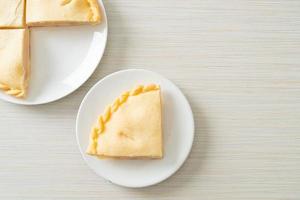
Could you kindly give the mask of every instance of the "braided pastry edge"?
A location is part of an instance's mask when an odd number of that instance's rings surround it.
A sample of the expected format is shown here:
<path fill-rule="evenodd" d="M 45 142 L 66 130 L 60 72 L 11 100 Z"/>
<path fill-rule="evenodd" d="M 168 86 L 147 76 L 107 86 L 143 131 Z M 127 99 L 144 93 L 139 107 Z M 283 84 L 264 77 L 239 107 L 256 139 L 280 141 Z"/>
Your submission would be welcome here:
<path fill-rule="evenodd" d="M 23 98 L 25 95 L 25 91 L 23 90 L 11 88 L 7 85 L 2 83 L 0 83 L 0 89 L 3 90 L 6 94 L 14 96 L 18 98 Z"/>
<path fill-rule="evenodd" d="M 105 128 L 105 124 L 109 121 L 113 113 L 114 113 L 119 109 L 121 105 L 125 103 L 129 97 L 134 96 L 135 96 L 148 92 L 158 90 L 160 89 L 160 86 L 155 84 L 151 84 L 146 86 L 140 85 L 139 85 L 130 91 L 127 91 L 117 98 L 115 100 L 111 105 L 107 106 L 107 107 L 104 113 L 98 117 L 98 121 L 96 126 L 93 127 L 90 136 L 89 141 L 89 145 L 87 149 L 86 153 L 92 155 L 97 155 L 97 151 L 98 139 L 99 135 L 104 132 Z"/>

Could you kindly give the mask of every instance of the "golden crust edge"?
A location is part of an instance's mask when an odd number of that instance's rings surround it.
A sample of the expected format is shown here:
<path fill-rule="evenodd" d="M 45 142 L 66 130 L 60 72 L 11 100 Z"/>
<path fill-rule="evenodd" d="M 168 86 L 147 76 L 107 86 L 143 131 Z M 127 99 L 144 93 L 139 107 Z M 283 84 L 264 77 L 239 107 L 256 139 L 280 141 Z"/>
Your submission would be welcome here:
<path fill-rule="evenodd" d="M 9 95 L 13 96 L 17 98 L 24 98 L 26 96 L 26 92 L 25 91 L 21 89 L 17 89 L 11 88 L 7 85 L 2 83 L 0 83 L 0 89 L 4 91 L 4 93 L 8 94 Z"/>
<path fill-rule="evenodd" d="M 72 26 L 89 25 L 96 25 L 100 23 L 102 21 L 97 22 L 89 21 L 38 21 L 36 22 L 27 22 L 27 26 L 32 27 L 47 27 L 51 26 L 51 27 L 68 26 Z"/>
<path fill-rule="evenodd" d="M 102 19 L 101 15 L 101 11 L 98 0 L 87 0 L 88 4 L 89 2 L 90 10 L 92 14 L 89 19 L 91 24 L 96 24 L 100 23 Z"/>
<path fill-rule="evenodd" d="M 97 155 L 95 156 L 99 159 L 109 159 L 124 160 L 131 160 L 146 159 L 144 160 L 149 159 L 161 159 L 163 158 L 163 154 L 162 156 L 113 156 L 101 155 Z"/>
<path fill-rule="evenodd" d="M 55 26 L 53 27 L 63 26 L 90 25 L 97 25 L 101 23 L 102 19 L 102 13 L 99 4 L 97 0 L 86 0 L 86 1 L 89 5 L 90 12 L 91 14 L 89 17 L 88 21 L 83 21 L 85 20 L 80 21 L 56 20 L 52 21 L 48 20 L 42 21 L 33 21 L 29 22 L 27 19 L 27 17 L 25 15 L 26 20 L 25 25 L 26 25 L 30 27 L 42 27 Z M 27 10 L 27 9 L 28 8 L 24 9 Z"/>

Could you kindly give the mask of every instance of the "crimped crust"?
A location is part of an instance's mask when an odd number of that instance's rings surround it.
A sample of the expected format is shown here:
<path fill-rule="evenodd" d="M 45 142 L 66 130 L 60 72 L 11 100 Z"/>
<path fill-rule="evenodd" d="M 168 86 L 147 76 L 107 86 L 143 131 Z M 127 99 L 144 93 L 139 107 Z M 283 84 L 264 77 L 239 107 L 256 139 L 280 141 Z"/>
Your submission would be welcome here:
<path fill-rule="evenodd" d="M 93 126 L 90 136 L 90 140 L 89 145 L 87 149 L 87 153 L 91 155 L 98 155 L 101 157 L 108 157 L 106 156 L 97 154 L 97 150 L 98 140 L 99 135 L 103 133 L 104 132 L 106 123 L 108 122 L 113 114 L 127 101 L 129 97 L 134 96 L 135 96 L 148 92 L 156 90 L 159 90 L 160 88 L 158 85 L 152 84 L 147 86 L 140 85 L 133 89 L 134 90 L 124 92 L 121 96 L 116 99 L 113 104 L 108 106 L 105 111 L 104 114 L 99 116 L 97 124 L 94 128 Z M 119 157 L 114 157 L 117 158 L 121 158 Z M 125 158 L 129 158 L 131 157 L 127 157 Z"/>

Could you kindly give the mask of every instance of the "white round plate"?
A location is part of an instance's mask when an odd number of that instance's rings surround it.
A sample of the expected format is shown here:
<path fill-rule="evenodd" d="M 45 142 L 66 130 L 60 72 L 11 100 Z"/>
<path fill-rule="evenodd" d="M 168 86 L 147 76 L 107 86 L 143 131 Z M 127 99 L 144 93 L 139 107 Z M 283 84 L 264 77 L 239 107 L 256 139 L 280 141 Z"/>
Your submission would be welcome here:
<path fill-rule="evenodd" d="M 191 108 L 187 100 L 181 91 L 170 81 L 158 74 L 145 70 L 139 70 L 133 69 L 114 73 L 106 77 L 97 83 L 87 94 L 82 102 L 77 116 L 76 127 L 77 140 L 81 152 L 84 159 L 91 169 L 104 178 L 113 183 L 127 187 L 144 187 L 156 184 L 166 179 L 178 170 L 187 158 L 192 146 L 194 135 L 194 122 Z M 88 145 L 90 131 L 97 119 L 98 115 L 102 113 L 106 105 L 110 104 L 123 92 L 130 89 L 139 84 L 149 84 L 152 83 L 160 84 L 162 92 L 163 112 L 164 155 L 164 158 L 160 160 L 108 160 L 110 159 L 101 160 L 84 153 Z"/>
<path fill-rule="evenodd" d="M 106 14 L 104 6 L 101 0 L 99 1 L 102 13 L 102 23 L 96 26 L 87 25 L 79 26 L 71 26 L 67 27 L 63 26 L 59 27 L 37 27 L 31 28 L 30 49 L 31 47 L 31 73 L 28 96 L 26 99 L 17 99 L 0 92 L 0 99 L 10 102 L 18 104 L 32 105 L 48 103 L 59 99 L 71 93 L 81 86 L 91 75 L 97 67 L 102 57 L 106 46 L 108 27 Z"/>

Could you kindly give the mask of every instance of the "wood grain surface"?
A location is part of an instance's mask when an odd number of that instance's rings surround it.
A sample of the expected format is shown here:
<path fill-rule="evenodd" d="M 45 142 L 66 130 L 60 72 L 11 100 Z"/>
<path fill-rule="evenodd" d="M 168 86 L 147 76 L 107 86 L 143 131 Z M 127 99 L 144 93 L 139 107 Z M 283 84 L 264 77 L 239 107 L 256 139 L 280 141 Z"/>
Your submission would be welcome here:
<path fill-rule="evenodd" d="M 126 0 L 104 0 L 109 20 L 109 40 L 105 54 L 98 68 L 91 78 L 78 90 L 66 98 L 50 104 L 38 106 L 20 106 L 0 101 L 0 199 L 120 199 L 158 199 L 171 200 L 175 199 L 252 200 L 300 200 L 300 0 L 162 0 L 148 1 Z M 193 109 L 196 125 L 196 133 L 194 145 L 190 157 L 182 168 L 173 176 L 163 183 L 145 189 L 129 189 L 116 186 L 95 175 L 86 165 L 82 159 L 77 146 L 75 136 L 75 119 L 80 102 L 92 85 L 105 76 L 115 71 L 130 68 L 140 68 L 152 70 L 162 74 L 176 83 L 188 97 Z"/>

